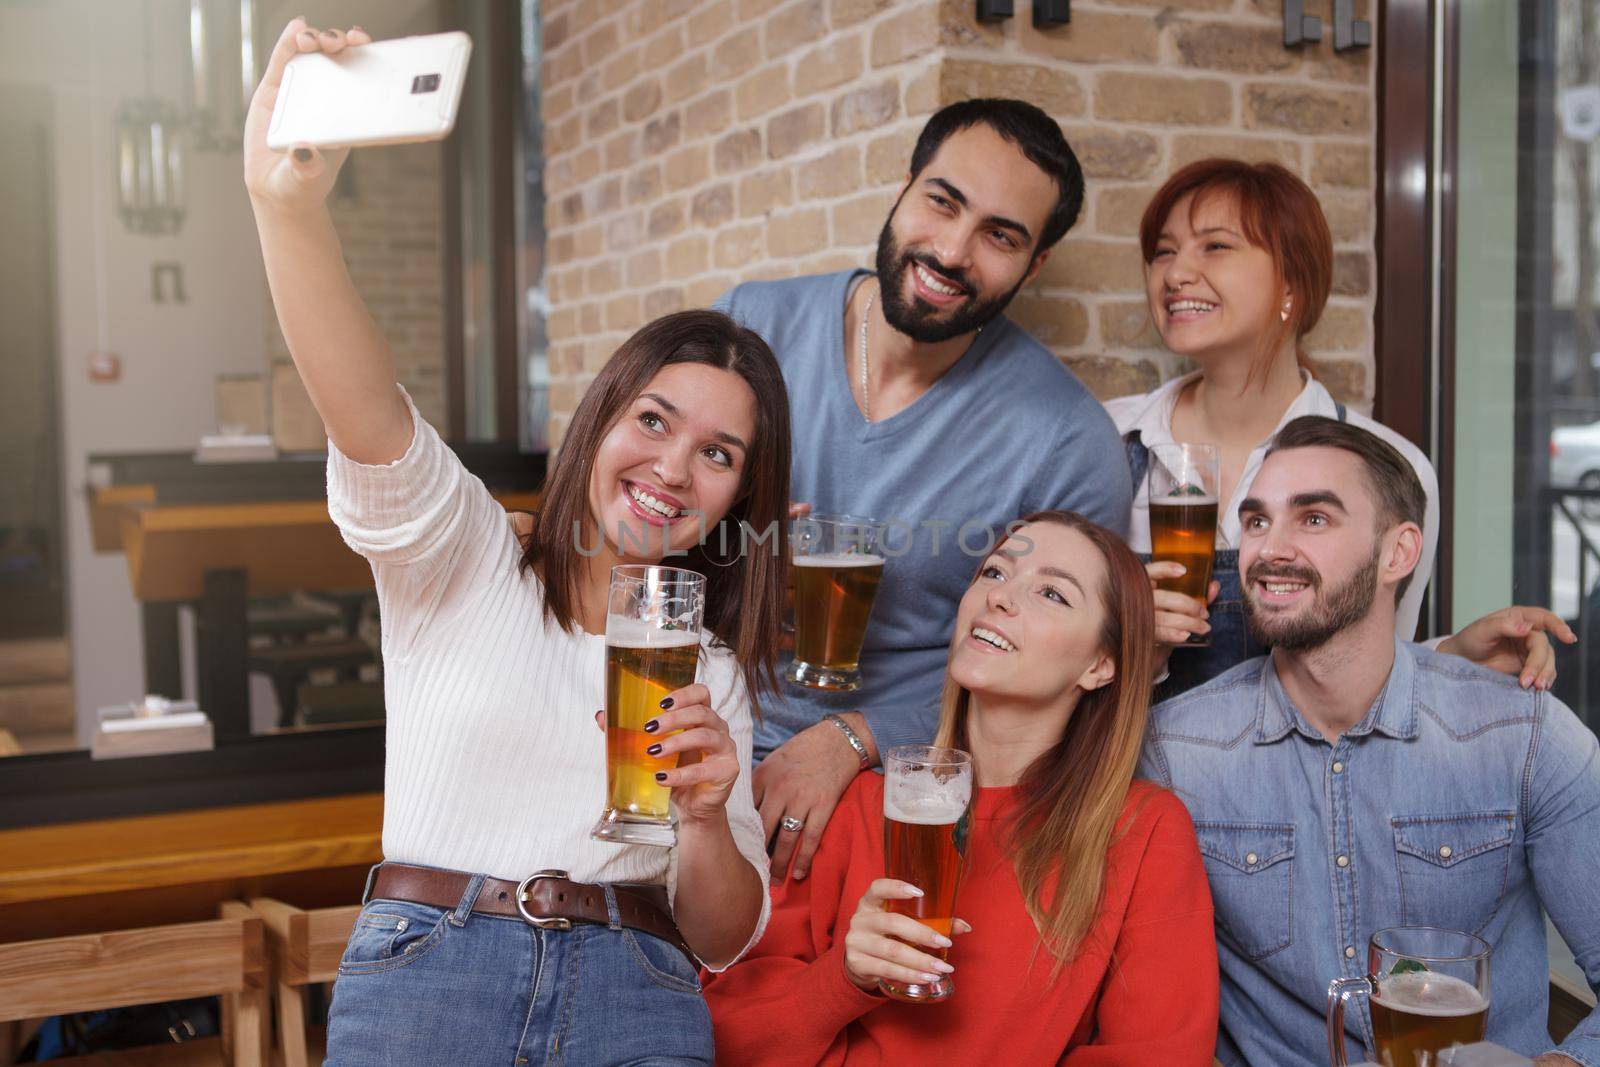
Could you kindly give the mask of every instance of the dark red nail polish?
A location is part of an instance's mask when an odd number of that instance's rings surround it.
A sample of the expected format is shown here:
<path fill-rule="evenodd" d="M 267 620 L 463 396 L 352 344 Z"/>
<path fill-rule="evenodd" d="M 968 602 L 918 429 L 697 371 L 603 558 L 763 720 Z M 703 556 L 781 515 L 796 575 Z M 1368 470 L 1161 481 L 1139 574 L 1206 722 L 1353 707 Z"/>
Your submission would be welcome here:
<path fill-rule="evenodd" d="M 313 158 L 312 153 L 309 149 L 303 148 L 295 149 L 295 155 L 296 159 L 303 163 L 310 162 Z"/>
<path fill-rule="evenodd" d="M 659 756 L 662 751 L 662 745 L 659 743 L 655 743 L 647 748 L 647 754 L 651 756 Z"/>
<path fill-rule="evenodd" d="M 654 776 L 656 781 L 659 783 L 664 783 L 667 777 L 667 772 L 656 772 Z"/>
<path fill-rule="evenodd" d="M 657 720 L 653 719 L 646 722 L 643 727 L 644 731 L 648 733 L 655 733 L 659 728 L 659 724 Z"/>
<path fill-rule="evenodd" d="M 660 700 L 659 707 L 663 710 L 669 709 L 673 706 L 674 702 L 673 697 L 668 697 Z"/>

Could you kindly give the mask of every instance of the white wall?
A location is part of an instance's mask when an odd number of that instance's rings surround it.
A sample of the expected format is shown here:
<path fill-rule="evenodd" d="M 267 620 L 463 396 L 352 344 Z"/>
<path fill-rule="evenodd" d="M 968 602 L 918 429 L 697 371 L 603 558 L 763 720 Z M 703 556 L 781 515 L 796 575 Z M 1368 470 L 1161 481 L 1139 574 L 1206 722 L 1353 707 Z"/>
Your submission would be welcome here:
<path fill-rule="evenodd" d="M 214 427 L 212 382 L 218 373 L 259 371 L 265 367 L 262 319 L 267 313 L 264 279 L 237 153 L 190 153 L 189 215 L 177 237 L 150 238 L 127 233 L 116 214 L 112 151 L 113 120 L 120 100 L 147 92 L 141 40 L 145 4 L 118 0 L 8 0 L 0 5 L 0 81 L 47 87 L 53 95 L 58 331 L 69 581 L 69 622 L 80 738 L 96 707 L 132 698 L 143 690 L 139 616 L 122 555 L 95 555 L 90 547 L 84 491 L 88 453 L 188 449 Z M 184 5 L 168 0 L 151 0 L 151 89 L 158 95 L 182 102 Z M 156 305 L 150 298 L 150 267 L 157 262 L 181 263 L 189 303 Z M 87 358 L 98 346 L 102 310 L 108 347 L 122 357 L 122 380 L 104 385 L 88 381 Z M 96 279 L 96 235 L 104 256 L 103 289 Z"/>

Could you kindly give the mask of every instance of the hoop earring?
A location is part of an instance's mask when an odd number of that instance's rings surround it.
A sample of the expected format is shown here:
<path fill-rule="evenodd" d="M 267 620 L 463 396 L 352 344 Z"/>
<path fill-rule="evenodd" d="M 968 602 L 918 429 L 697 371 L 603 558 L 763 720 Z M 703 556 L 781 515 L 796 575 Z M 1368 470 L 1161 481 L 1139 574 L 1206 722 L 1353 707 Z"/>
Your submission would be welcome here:
<path fill-rule="evenodd" d="M 708 550 L 709 538 L 698 545 L 706 562 L 714 566 L 724 569 L 736 565 L 739 561 L 741 553 L 736 549 L 732 557 L 724 561 L 712 558 Z M 720 522 L 718 528 L 718 536 L 725 552 L 727 539 L 725 535 L 726 525 Z"/>

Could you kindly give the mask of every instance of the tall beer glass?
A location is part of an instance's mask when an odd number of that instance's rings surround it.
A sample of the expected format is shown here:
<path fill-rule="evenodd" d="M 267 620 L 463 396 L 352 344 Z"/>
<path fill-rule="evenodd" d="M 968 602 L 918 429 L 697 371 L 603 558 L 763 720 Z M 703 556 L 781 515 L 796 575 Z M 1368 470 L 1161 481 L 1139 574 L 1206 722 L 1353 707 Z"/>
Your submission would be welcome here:
<path fill-rule="evenodd" d="M 1216 446 L 1207 444 L 1157 444 L 1149 449 L 1148 484 L 1149 518 L 1153 560 L 1178 562 L 1186 568 L 1183 577 L 1158 581 L 1158 588 L 1183 594 L 1206 604 L 1213 566 L 1218 508 L 1219 454 Z M 1200 646 L 1210 645 L 1209 635 L 1190 634 L 1186 644 Z"/>
<path fill-rule="evenodd" d="M 1441 1051 L 1484 1041 L 1490 1000 L 1489 945 L 1475 936 L 1457 931 L 1429 927 L 1397 927 L 1376 932 L 1370 940 L 1367 976 L 1339 979 L 1330 984 L 1327 1023 L 1330 1060 L 1333 1067 L 1346 1067 L 1344 1020 L 1345 1001 L 1352 995 L 1368 996 L 1375 1046 L 1371 1051 L 1372 1059 L 1383 1067 L 1437 1067 Z"/>
<path fill-rule="evenodd" d="M 605 809 L 591 836 L 606 841 L 671 847 L 676 840 L 669 802 L 669 789 L 654 780 L 655 772 L 670 768 L 665 761 L 648 755 L 646 749 L 664 736 L 644 732 L 644 724 L 661 713 L 660 701 L 676 690 L 694 683 L 697 668 L 705 600 L 705 577 L 695 572 L 658 566 L 619 566 L 612 569 L 606 628 L 606 718 L 607 796 Z"/>
<path fill-rule="evenodd" d="M 973 783 L 971 756 L 961 750 L 920 745 L 890 747 L 884 758 L 884 827 L 886 876 L 906 882 L 924 891 L 920 898 L 887 901 L 887 911 L 908 915 L 947 937 L 951 936 L 958 890 L 966 868 L 966 850 Z M 879 989 L 892 998 L 913 1002 L 936 1002 L 949 997 L 954 990 L 950 975 L 942 975 L 931 983 L 904 984 L 880 978 Z M 937 950 L 940 959 L 947 958 L 949 950 Z M 935 951 L 919 944 L 919 951 Z"/>
<path fill-rule="evenodd" d="M 885 525 L 873 519 L 822 515 L 797 519 L 792 538 L 796 642 L 795 655 L 786 675 L 789 681 L 811 688 L 845 691 L 859 689 L 862 679 L 858 663 L 868 621 L 884 566 L 881 542 Z"/>

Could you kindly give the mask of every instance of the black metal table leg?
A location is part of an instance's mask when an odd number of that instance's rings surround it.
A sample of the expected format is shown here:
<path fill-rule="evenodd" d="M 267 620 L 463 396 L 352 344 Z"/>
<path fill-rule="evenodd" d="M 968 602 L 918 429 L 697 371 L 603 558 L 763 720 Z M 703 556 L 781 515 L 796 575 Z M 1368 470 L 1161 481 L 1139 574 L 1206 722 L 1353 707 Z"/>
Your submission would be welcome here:
<path fill-rule="evenodd" d="M 144 692 L 174 699 L 183 698 L 180 659 L 179 620 L 179 604 L 175 602 L 146 602 L 141 605 L 144 654 Z"/>
<path fill-rule="evenodd" d="M 250 715 L 248 681 L 247 573 L 243 570 L 212 570 L 205 573 L 203 597 L 198 606 L 197 631 L 197 649 L 200 707 L 211 719 L 218 737 L 242 737 L 250 734 Z"/>

